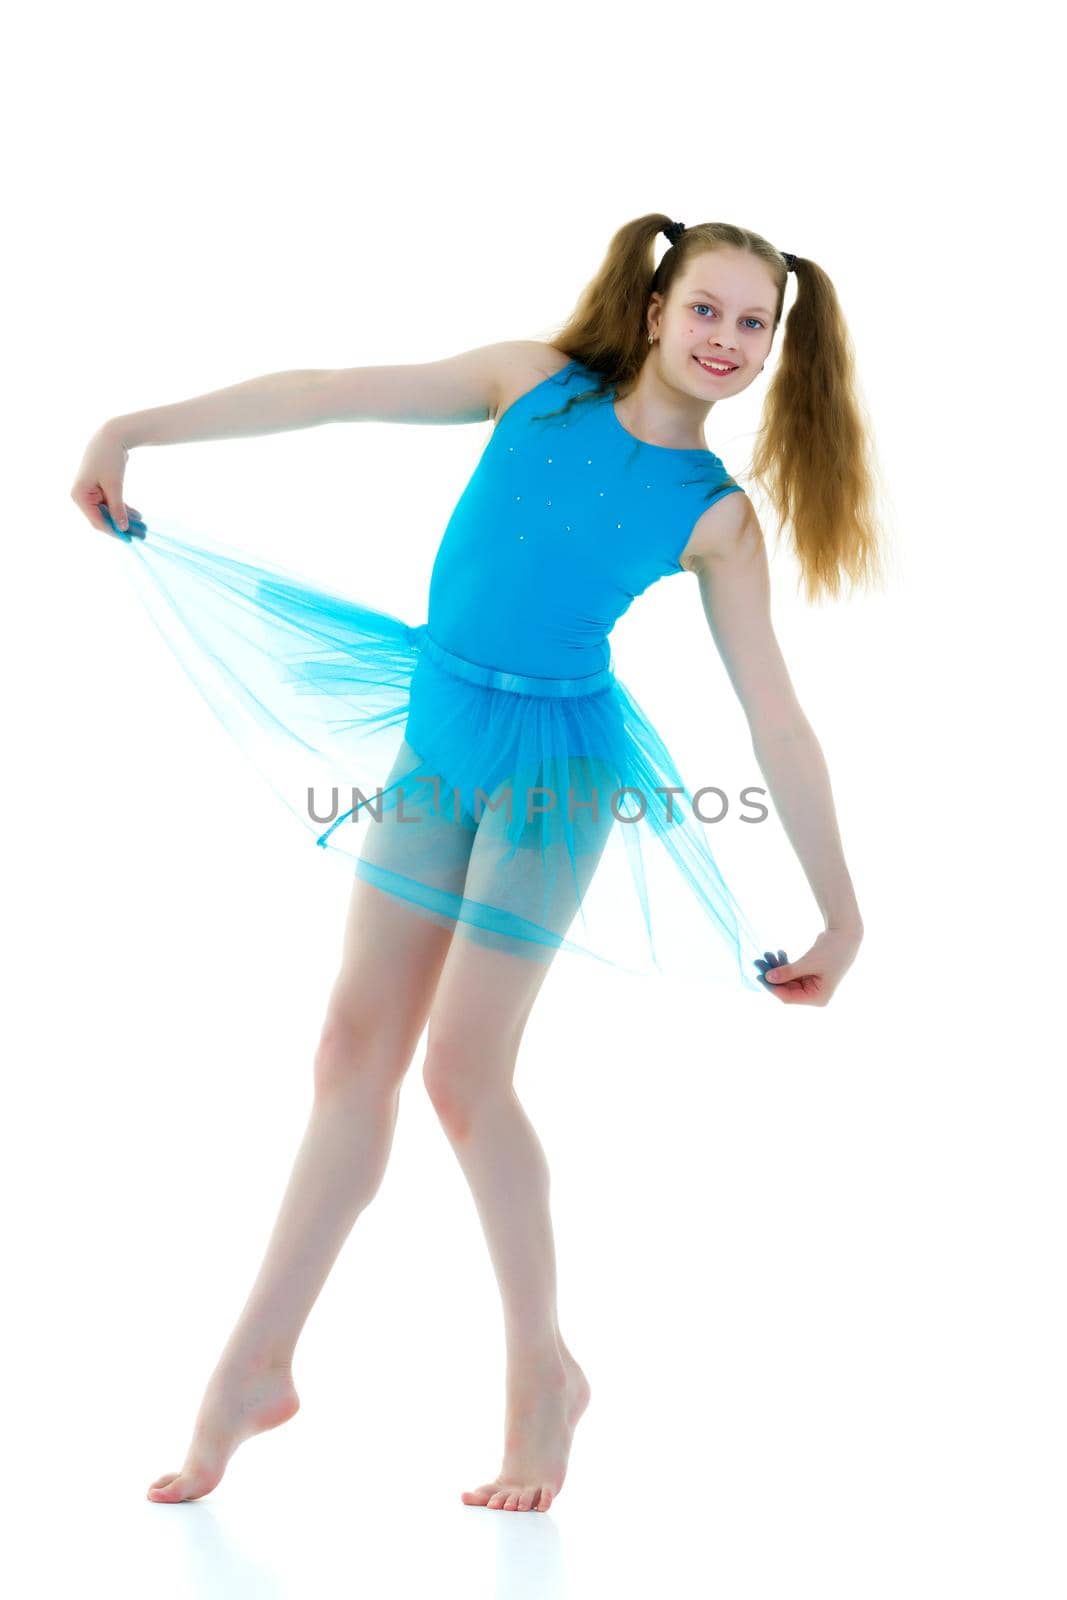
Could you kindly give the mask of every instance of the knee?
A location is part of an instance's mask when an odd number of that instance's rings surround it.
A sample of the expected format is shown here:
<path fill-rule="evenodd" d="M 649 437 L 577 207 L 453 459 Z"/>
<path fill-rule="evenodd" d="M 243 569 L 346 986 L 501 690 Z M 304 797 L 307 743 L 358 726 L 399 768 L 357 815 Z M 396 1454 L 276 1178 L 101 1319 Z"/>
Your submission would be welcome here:
<path fill-rule="evenodd" d="M 431 1102 L 442 1121 L 449 1119 L 454 1113 L 463 1085 L 463 1063 L 466 1055 L 458 1040 L 452 1043 L 438 1042 L 431 1033 L 427 1045 L 422 1071 L 423 1082 Z"/>
<path fill-rule="evenodd" d="M 485 1040 L 477 1041 L 468 1033 L 446 1039 L 429 1037 L 423 1068 L 423 1081 L 432 1104 L 442 1124 L 451 1137 L 460 1138 L 467 1131 L 476 1108 L 491 1094 L 509 1090 L 515 1061 L 510 1053 L 487 1049 Z"/>
<path fill-rule="evenodd" d="M 410 1050 L 406 1054 L 398 1042 L 389 1040 L 379 1022 L 370 1014 L 330 1008 L 323 1023 L 313 1061 L 314 1088 L 317 1094 L 348 1085 L 356 1078 L 375 1078 L 398 1084 L 410 1063 Z"/>

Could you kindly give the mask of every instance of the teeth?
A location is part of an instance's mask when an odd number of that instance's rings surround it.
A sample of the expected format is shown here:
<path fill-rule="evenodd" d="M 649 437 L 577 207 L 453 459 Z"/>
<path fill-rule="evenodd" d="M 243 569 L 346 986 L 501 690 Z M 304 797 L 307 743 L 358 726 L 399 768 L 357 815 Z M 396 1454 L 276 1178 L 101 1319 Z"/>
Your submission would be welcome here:
<path fill-rule="evenodd" d="M 728 364 L 716 363 L 706 361 L 697 357 L 699 364 L 710 370 L 723 372 L 728 371 L 735 370 L 734 366 Z"/>

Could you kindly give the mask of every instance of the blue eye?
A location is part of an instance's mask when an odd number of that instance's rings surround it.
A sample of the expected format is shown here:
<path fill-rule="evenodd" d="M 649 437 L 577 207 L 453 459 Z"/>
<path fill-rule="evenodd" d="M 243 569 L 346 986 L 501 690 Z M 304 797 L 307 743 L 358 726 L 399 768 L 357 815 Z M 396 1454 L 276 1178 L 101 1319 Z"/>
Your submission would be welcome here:
<path fill-rule="evenodd" d="M 764 324 L 761 319 L 754 317 L 744 318 L 745 322 L 755 323 L 758 328 L 764 328 Z M 713 310 L 714 308 L 707 306 L 706 303 L 698 303 L 693 309 L 699 311 L 702 307 L 705 309 Z M 703 321 L 708 319 L 699 319 Z"/>

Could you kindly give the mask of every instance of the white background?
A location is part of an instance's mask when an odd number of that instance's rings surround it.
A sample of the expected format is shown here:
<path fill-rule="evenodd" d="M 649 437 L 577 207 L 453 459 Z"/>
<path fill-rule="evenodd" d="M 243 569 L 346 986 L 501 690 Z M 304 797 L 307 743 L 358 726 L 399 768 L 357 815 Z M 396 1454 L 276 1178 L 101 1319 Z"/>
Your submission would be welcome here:
<path fill-rule="evenodd" d="M 6 77 L 6 665 L 5 1506 L 19 1595 L 53 1595 L 93 1571 L 115 1596 L 584 1596 L 616 1594 L 1043 1596 L 1063 1595 L 1062 1042 L 1057 1024 L 1062 596 L 1062 211 L 1053 159 L 1060 91 L 1038 9 L 659 6 L 633 14 L 581 4 L 410 9 L 101 4 L 74 13 L 43 7 L 19 21 Z M 624 221 L 652 210 L 749 226 L 829 272 L 848 318 L 888 493 L 891 582 L 882 593 L 811 609 L 769 518 L 776 631 L 826 758 L 867 938 L 826 1010 L 553 970 L 526 1030 L 515 1083 L 552 1168 L 562 1330 L 593 1384 L 564 1487 L 548 1516 L 494 1515 L 458 1498 L 497 1471 L 502 1447 L 504 1350 L 497 1290 L 470 1194 L 413 1064 L 384 1187 L 355 1229 L 297 1347 L 298 1418 L 241 1448 L 210 1497 L 173 1508 L 145 1500 L 149 1481 L 180 1466 L 204 1384 L 253 1280 L 310 1107 L 311 1058 L 338 958 L 349 879 L 285 813 L 188 684 L 119 572 L 127 547 L 91 530 L 67 497 L 86 439 L 103 419 L 283 369 L 426 361 L 502 338 L 551 338 Z M 435 545 L 489 428 L 358 425 L 133 452 L 127 499 L 420 622 Z M 648 593 L 615 630 L 618 668 L 688 765 L 743 726 L 689 576 Z M 752 881 L 791 956 L 819 932 L 819 915 L 780 830 Z M 741 478 L 781 335 L 763 378 L 708 418 L 707 442 Z"/>

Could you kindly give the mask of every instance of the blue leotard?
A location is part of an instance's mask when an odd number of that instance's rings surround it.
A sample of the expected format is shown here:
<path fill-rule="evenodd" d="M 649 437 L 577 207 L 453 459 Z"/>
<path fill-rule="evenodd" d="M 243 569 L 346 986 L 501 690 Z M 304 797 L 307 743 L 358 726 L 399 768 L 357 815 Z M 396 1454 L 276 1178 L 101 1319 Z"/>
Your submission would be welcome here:
<path fill-rule="evenodd" d="M 427 627 L 431 638 L 450 651 L 490 667 L 542 677 L 579 678 L 605 667 L 610 657 L 608 634 L 636 597 L 658 579 L 682 571 L 678 561 L 702 512 L 715 500 L 740 489 L 715 454 L 705 450 L 660 447 L 634 438 L 616 417 L 612 391 L 597 394 L 598 375 L 575 360 L 516 399 L 500 417 L 444 531 L 431 575 Z M 563 409 L 572 395 L 592 395 Z"/>

